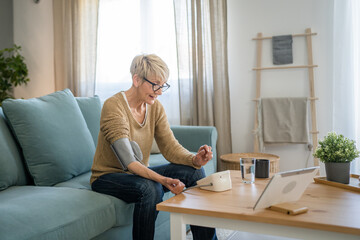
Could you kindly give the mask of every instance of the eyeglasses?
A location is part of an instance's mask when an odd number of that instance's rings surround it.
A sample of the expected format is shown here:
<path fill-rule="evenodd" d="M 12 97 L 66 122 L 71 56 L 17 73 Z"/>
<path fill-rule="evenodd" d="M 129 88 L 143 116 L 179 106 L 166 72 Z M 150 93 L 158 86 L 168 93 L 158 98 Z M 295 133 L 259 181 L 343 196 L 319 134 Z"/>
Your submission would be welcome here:
<path fill-rule="evenodd" d="M 165 83 L 165 84 L 161 86 L 158 84 L 156 84 L 150 81 L 144 77 L 143 79 L 152 85 L 152 88 L 154 92 L 159 91 L 157 90 L 162 89 L 162 92 L 164 92 L 171 86 L 167 83 Z"/>

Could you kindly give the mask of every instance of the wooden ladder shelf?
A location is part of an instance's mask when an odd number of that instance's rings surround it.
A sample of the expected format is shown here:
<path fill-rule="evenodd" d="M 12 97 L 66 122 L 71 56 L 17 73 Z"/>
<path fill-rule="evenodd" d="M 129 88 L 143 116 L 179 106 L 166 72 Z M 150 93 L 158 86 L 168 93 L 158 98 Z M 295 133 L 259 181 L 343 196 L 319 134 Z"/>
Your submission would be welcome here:
<path fill-rule="evenodd" d="M 263 37 L 262 33 L 258 33 L 256 38 L 251 39 L 257 41 L 257 58 L 256 67 L 252 69 L 256 72 L 256 96 L 254 128 L 254 132 L 256 132 L 258 128 L 258 110 L 259 100 L 261 96 L 261 71 L 265 70 L 282 69 L 308 68 L 309 88 L 309 96 L 311 116 L 311 129 L 310 133 L 312 136 L 313 153 L 315 152 L 318 142 L 318 133 L 316 121 L 316 108 L 315 101 L 319 99 L 315 96 L 314 81 L 314 68 L 319 66 L 313 64 L 312 43 L 312 36 L 318 34 L 311 32 L 311 28 L 307 28 L 304 34 L 293 34 L 292 37 L 305 37 L 307 45 L 307 55 L 308 61 L 307 65 L 293 66 L 282 66 L 266 67 L 262 67 L 262 45 L 264 40 L 272 39 L 272 37 Z M 259 140 L 257 134 L 255 134 L 254 143 L 254 152 L 259 152 Z M 319 162 L 317 158 L 314 158 L 314 165 L 319 167 Z"/>

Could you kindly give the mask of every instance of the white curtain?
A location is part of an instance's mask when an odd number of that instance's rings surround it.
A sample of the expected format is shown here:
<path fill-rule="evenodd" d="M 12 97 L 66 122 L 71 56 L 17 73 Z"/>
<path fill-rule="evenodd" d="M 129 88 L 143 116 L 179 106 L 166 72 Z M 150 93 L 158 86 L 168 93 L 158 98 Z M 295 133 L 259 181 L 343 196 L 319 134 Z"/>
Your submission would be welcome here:
<path fill-rule="evenodd" d="M 333 130 L 344 135 L 345 137 L 356 140 L 358 149 L 360 149 L 360 60 L 360 2 L 357 0 L 334 0 L 334 37 L 333 50 L 334 54 L 333 73 Z M 360 160 L 357 159 L 352 162 L 351 173 L 360 173 Z"/>
<path fill-rule="evenodd" d="M 188 125 L 212 125 L 216 127 L 218 132 L 217 152 L 219 156 L 223 154 L 232 152 L 230 122 L 230 109 L 229 88 L 227 54 L 227 9 L 226 0 L 174 0 L 175 19 L 178 54 L 179 88 L 180 100 L 180 116 L 181 124 Z M 222 170 L 221 162 L 218 161 L 219 170 Z"/>
<path fill-rule="evenodd" d="M 137 55 L 143 53 L 153 53 L 164 59 L 170 70 L 170 74 L 168 83 L 172 86 L 158 98 L 164 107 L 170 124 L 180 124 L 177 72 L 177 65 L 174 14 L 173 2 L 170 0 L 101 0 L 99 4 L 97 53 L 96 76 L 95 93 L 103 101 L 120 91 L 125 91 L 131 87 L 132 81 L 130 70 L 131 61 Z"/>
<path fill-rule="evenodd" d="M 53 0 L 54 28 L 55 77 L 55 90 L 61 90 L 65 88 L 69 88 L 75 96 L 93 96 L 95 89 L 96 50 L 97 30 L 98 0 Z"/>

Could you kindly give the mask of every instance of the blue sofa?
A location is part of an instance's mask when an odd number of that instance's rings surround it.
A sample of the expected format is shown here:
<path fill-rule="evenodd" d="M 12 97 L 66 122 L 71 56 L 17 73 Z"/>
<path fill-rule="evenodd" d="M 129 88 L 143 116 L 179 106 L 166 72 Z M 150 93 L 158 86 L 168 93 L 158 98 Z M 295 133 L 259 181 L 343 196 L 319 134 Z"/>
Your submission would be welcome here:
<path fill-rule="evenodd" d="M 89 181 L 93 154 L 96 147 L 101 108 L 100 100 L 96 97 L 90 98 L 75 98 L 69 90 L 63 90 L 40 98 L 25 100 L 6 100 L 0 108 L 0 240 L 43 239 L 77 239 L 131 239 L 133 204 L 128 204 L 116 198 L 91 191 Z M 180 143 L 190 151 L 196 152 L 203 143 L 212 146 L 215 158 L 204 167 L 207 175 L 214 173 L 216 169 L 216 147 L 217 133 L 215 127 L 172 126 L 172 131 Z M 160 212 L 156 224 L 155 239 L 170 239 L 169 214 L 165 212 Z M 150 158 L 150 165 L 156 165 L 168 162 L 159 154 L 152 154 Z M 171 198 L 172 194 L 167 192 L 165 199 Z M 87 143 L 82 145 L 80 141 Z"/>

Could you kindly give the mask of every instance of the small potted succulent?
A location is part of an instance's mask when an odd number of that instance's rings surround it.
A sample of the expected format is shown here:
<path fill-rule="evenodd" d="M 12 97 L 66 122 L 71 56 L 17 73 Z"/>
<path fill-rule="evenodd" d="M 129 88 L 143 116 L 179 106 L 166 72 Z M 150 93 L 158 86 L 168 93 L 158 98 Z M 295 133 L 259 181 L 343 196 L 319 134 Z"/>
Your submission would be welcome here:
<path fill-rule="evenodd" d="M 313 156 L 320 159 L 320 161 L 325 162 L 325 167 L 327 178 L 327 180 L 341 183 L 348 184 L 350 179 L 350 162 L 359 156 L 359 151 L 357 150 L 355 141 L 347 138 L 340 134 L 336 134 L 335 132 L 331 132 L 321 141 L 319 141 L 319 146 L 317 147 Z"/>

